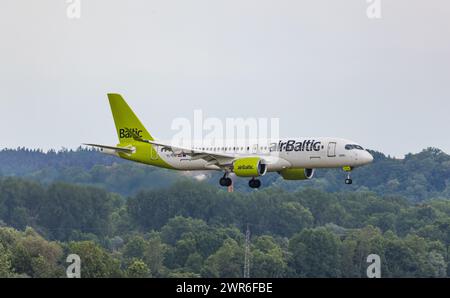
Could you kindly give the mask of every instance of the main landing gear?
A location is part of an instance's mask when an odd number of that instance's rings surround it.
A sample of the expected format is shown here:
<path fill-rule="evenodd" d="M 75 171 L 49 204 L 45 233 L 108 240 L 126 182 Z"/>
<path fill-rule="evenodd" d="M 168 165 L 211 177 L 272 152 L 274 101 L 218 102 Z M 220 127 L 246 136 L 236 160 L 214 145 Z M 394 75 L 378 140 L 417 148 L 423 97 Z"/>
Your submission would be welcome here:
<path fill-rule="evenodd" d="M 347 176 L 347 178 L 345 180 L 345 184 L 350 185 L 353 183 L 352 178 L 351 180 L 351 175 L 352 167 L 346 167 L 342 168 L 348 173 Z"/>
<path fill-rule="evenodd" d="M 228 187 L 232 185 L 232 179 L 228 177 L 228 173 L 225 173 L 223 177 L 219 180 L 219 183 L 221 186 Z"/>
<path fill-rule="evenodd" d="M 228 187 L 232 185 L 232 179 L 228 177 L 229 173 L 227 171 L 221 179 L 220 177 L 219 184 L 224 187 Z M 248 182 L 249 187 L 254 188 L 258 188 L 261 186 L 261 182 L 259 179 L 253 178 Z"/>
<path fill-rule="evenodd" d="M 252 178 L 249 182 L 249 187 L 254 188 L 259 188 L 261 185 L 261 181 L 258 179 Z"/>

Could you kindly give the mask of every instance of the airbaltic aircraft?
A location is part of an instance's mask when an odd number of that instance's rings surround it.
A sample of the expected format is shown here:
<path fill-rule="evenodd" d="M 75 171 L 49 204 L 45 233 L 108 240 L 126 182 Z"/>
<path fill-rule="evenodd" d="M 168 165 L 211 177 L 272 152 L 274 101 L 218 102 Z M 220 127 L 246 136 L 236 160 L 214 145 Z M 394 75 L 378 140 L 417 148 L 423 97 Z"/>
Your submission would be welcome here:
<path fill-rule="evenodd" d="M 120 94 L 108 94 L 109 101 L 113 116 L 119 140 L 119 144 L 112 146 L 93 144 L 84 144 L 98 148 L 103 153 L 115 155 L 128 160 L 164 168 L 189 171 L 194 170 L 214 170 L 223 171 L 224 175 L 219 181 L 221 186 L 229 186 L 233 183 L 228 174 L 233 173 L 237 176 L 250 178 L 249 183 L 250 188 L 258 188 L 262 185 L 258 177 L 262 176 L 269 172 L 278 172 L 285 180 L 301 180 L 312 179 L 315 168 L 341 168 L 348 173 L 344 183 L 352 184 L 350 173 L 354 168 L 368 164 L 373 161 L 372 155 L 361 146 L 352 141 L 340 138 L 320 137 L 292 138 L 261 141 L 263 140 L 253 141 L 249 140 L 240 143 L 235 140 L 224 141 L 221 146 L 215 146 L 196 143 L 188 147 L 175 146 L 168 142 L 163 142 L 155 140 L 142 124 Z"/>

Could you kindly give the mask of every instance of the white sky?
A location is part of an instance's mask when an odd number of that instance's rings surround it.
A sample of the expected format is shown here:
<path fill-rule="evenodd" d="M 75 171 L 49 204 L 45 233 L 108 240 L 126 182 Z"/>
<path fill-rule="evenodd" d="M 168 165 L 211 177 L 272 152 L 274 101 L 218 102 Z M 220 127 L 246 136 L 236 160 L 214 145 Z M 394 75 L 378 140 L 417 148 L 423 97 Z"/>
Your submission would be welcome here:
<path fill-rule="evenodd" d="M 115 144 L 117 140 L 106 96 L 108 92 L 122 93 L 152 134 L 163 139 L 170 139 L 175 132 L 170 127 L 175 117 L 193 118 L 194 109 L 202 109 L 204 117 L 280 117 L 281 136 L 334 136 L 352 139 L 369 148 L 400 156 L 408 152 L 417 152 L 428 146 L 438 147 L 450 154 L 449 120 L 450 106 L 450 2 L 446 0 L 382 0 L 382 19 L 372 21 L 366 17 L 367 0 L 273 0 L 175 0 L 147 1 L 81 0 L 81 19 L 69 20 L 66 14 L 67 3 L 63 0 L 0 0 L 0 124 L 3 132 L 0 147 L 73 148 L 84 142 Z"/>

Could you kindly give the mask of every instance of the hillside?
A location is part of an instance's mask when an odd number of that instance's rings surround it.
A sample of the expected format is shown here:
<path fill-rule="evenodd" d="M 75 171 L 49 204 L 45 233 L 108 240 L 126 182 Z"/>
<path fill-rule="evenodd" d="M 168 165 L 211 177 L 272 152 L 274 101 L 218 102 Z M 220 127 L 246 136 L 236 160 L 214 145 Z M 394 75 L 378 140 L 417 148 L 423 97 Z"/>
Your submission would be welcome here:
<path fill-rule="evenodd" d="M 265 188 L 250 192 L 244 179 L 237 179 L 236 192 L 230 193 L 217 185 L 218 172 L 199 182 L 191 175 L 135 164 L 87 150 L 52 152 L 46 153 L 21 149 L 0 151 L 1 176 L 0 181 L 0 277 L 64 277 L 66 256 L 71 253 L 78 253 L 83 260 L 82 277 L 242 277 L 246 226 L 251 230 L 251 277 L 364 277 L 369 254 L 376 253 L 381 257 L 383 277 L 444 277 L 450 274 L 449 248 L 450 242 L 449 156 L 436 149 L 428 149 L 399 161 L 375 152 L 375 163 L 355 172 L 355 185 L 349 188 L 342 183 L 343 173 L 337 170 L 318 171 L 317 178 L 310 181 L 285 182 L 275 174 L 264 176 Z"/>
<path fill-rule="evenodd" d="M 17 178 L 2 178 L 0 182 L 0 276 L 64 277 L 64 256 L 75 252 L 83 258 L 82 277 L 241 277 L 244 259 L 245 227 L 251 228 L 251 277 L 365 277 L 366 256 L 374 252 L 381 257 L 383 277 L 442 277 L 448 275 L 449 261 L 448 257 L 450 217 L 450 200 L 432 200 L 420 205 L 414 205 L 400 197 L 381 197 L 365 192 L 328 193 L 311 189 L 289 192 L 273 187 L 250 193 L 229 193 L 203 182 L 185 180 L 163 189 L 141 192 L 127 199 L 97 188 L 58 183 L 46 186 Z"/>

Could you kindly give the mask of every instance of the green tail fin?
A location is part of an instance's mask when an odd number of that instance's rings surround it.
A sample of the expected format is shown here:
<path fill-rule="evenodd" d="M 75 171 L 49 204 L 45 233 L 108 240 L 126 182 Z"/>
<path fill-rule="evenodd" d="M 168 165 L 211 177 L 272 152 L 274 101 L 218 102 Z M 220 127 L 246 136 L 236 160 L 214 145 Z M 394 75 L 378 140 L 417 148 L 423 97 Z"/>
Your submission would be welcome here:
<path fill-rule="evenodd" d="M 116 128 L 118 137 L 121 144 L 128 144 L 134 142 L 133 136 L 138 136 L 143 139 L 154 140 L 153 138 L 146 129 L 128 105 L 120 94 L 108 94 L 108 97 Z"/>

